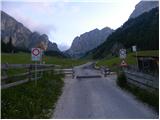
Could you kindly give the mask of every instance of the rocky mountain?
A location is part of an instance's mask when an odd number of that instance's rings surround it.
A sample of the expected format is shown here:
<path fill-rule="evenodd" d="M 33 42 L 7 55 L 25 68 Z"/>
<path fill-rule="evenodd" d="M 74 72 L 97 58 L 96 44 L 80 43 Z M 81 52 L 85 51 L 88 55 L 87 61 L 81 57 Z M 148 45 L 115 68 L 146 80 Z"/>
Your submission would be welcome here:
<path fill-rule="evenodd" d="M 134 18 L 142 14 L 142 13 L 150 11 L 150 10 L 159 6 L 159 1 L 140 1 L 135 7 L 135 9 L 132 13 L 129 18 Z"/>
<path fill-rule="evenodd" d="M 86 57 L 89 57 L 94 59 L 98 59 L 111 56 L 112 55 L 118 56 L 119 49 L 121 48 L 125 48 L 129 51 L 131 51 L 132 46 L 135 45 L 137 46 L 138 51 L 145 50 L 158 50 L 159 48 L 159 7 L 155 8 L 154 8 L 148 12 L 146 12 L 142 14 L 135 18 L 131 19 L 130 19 L 127 21 L 119 28 L 110 35 L 105 42 L 96 48 L 90 51 L 86 54 Z"/>
<path fill-rule="evenodd" d="M 65 52 L 66 53 L 72 57 L 77 58 L 81 57 L 82 56 L 87 52 L 95 48 L 99 45 L 103 43 L 106 39 L 114 30 L 113 30 L 110 28 L 106 27 L 106 28 L 101 29 L 103 30 L 95 29 L 89 32 L 87 32 L 79 36 L 75 37 L 75 39 L 74 39 L 70 48 L 70 49 Z"/>
<path fill-rule="evenodd" d="M 29 50 L 33 47 L 35 47 L 41 44 L 45 47 L 47 51 L 59 51 L 58 47 L 57 47 L 56 43 L 53 43 L 49 41 L 48 36 L 44 34 L 42 35 L 36 32 L 32 32 L 26 27 L 21 23 L 16 20 L 12 17 L 5 13 L 6 12 L 1 11 L 1 40 L 5 43 L 7 44 L 11 38 L 13 46 L 18 48 L 21 49 L 25 50 Z"/>

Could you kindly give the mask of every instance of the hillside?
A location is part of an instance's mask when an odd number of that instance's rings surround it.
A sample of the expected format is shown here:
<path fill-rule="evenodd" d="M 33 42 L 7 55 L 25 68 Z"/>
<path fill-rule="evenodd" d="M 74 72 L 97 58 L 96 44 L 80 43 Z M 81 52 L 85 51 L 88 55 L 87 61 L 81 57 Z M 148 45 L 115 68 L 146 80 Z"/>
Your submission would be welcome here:
<path fill-rule="evenodd" d="M 151 10 L 151 11 L 143 13 L 143 14 L 135 18 L 130 19 L 126 22 L 124 23 L 122 27 L 119 28 L 109 36 L 107 40 L 102 44 L 93 50 L 89 52 L 88 52 L 86 56 L 89 56 L 94 59 L 97 59 L 106 57 L 112 54 L 117 56 L 120 48 L 125 48 L 129 50 L 130 52 L 132 45 L 137 45 L 138 50 L 158 50 L 159 48 L 159 8 L 155 8 Z"/>

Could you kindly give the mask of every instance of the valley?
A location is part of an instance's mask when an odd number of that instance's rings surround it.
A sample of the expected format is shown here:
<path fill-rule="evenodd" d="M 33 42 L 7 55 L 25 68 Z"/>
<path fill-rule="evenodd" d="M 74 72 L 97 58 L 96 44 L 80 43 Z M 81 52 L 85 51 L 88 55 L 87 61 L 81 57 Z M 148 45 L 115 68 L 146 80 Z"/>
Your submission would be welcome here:
<path fill-rule="evenodd" d="M 110 4 L 107 2 L 102 3 L 82 2 L 70 2 L 70 0 L 66 2 L 31 2 L 25 1 L 25 5 L 23 2 L 2 2 L 1 17 L 1 109 L 2 119 L 92 119 L 159 119 L 159 1 L 141 1 L 135 2 L 127 1 L 120 5 L 117 1 Z M 118 15 L 122 16 L 116 19 Z M 125 18 L 123 21 L 121 17 Z M 128 9 L 130 12 L 126 12 Z M 122 8 L 123 12 L 120 11 Z M 118 25 L 116 29 L 116 24 Z"/>

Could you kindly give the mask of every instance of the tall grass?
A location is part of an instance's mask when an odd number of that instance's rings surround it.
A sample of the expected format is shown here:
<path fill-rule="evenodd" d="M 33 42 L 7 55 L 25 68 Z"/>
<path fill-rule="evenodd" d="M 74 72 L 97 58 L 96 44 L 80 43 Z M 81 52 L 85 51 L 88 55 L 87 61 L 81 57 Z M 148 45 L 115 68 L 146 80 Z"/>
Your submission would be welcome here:
<path fill-rule="evenodd" d="M 59 75 L 47 72 L 46 71 L 43 75 L 43 78 L 37 81 L 37 85 L 36 86 L 34 81 L 33 81 L 20 85 L 18 85 L 14 87 L 8 88 L 1 91 L 1 116 L 4 120 L 5 118 L 9 119 L 27 119 L 38 118 L 36 119 L 43 118 L 50 118 L 53 113 L 53 112 L 55 105 L 56 102 L 62 91 L 63 83 L 64 85 L 62 78 L 64 76 L 59 74 Z"/>

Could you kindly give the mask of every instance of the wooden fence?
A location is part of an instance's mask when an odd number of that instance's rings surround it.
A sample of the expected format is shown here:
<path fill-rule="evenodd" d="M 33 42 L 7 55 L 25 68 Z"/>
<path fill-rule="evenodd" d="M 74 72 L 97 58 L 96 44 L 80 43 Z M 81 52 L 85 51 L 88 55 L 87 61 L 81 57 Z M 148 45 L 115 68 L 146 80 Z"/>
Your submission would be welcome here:
<path fill-rule="evenodd" d="M 58 73 L 71 74 L 74 79 L 74 72 L 73 68 L 71 69 L 61 69 L 61 67 L 57 65 L 50 65 L 36 64 L 38 65 L 32 64 L 1 64 L 1 89 L 3 89 L 11 87 L 25 83 L 30 81 L 37 80 L 41 78 L 42 78 L 43 72 L 48 71 L 54 72 Z M 12 71 L 16 72 L 14 71 L 18 70 L 18 73 L 12 75 L 10 72 Z M 37 76 L 35 80 L 35 73 L 36 71 L 36 76 Z"/>

